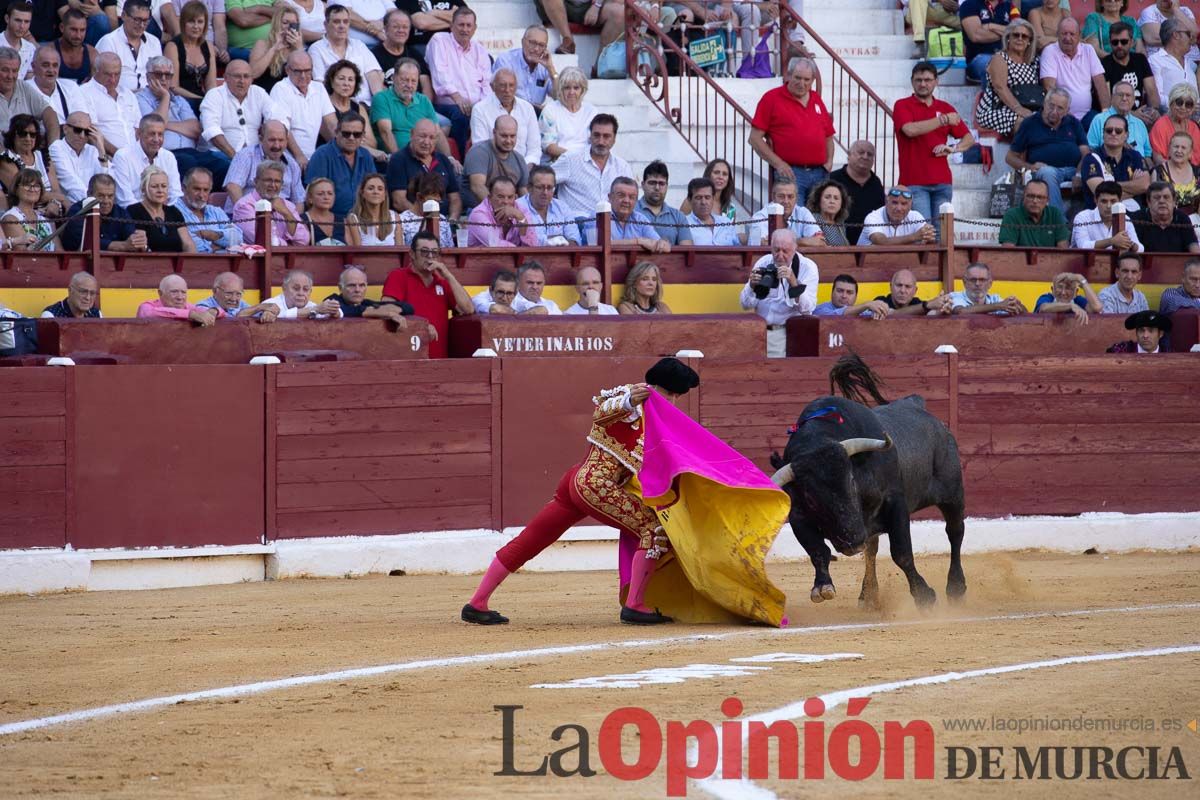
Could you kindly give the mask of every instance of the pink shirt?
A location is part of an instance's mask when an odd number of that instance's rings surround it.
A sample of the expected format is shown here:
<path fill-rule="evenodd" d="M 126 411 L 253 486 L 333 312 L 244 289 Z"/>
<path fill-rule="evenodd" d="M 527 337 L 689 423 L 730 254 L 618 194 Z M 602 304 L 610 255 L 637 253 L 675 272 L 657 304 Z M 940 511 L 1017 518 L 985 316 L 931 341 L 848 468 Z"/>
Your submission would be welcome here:
<path fill-rule="evenodd" d="M 491 63 L 487 52 L 483 46 L 473 40 L 464 51 L 449 32 L 440 32 L 433 35 L 427 48 L 426 57 L 433 80 L 433 88 L 438 105 L 453 103 L 451 95 L 455 93 L 461 94 L 471 105 L 479 102 L 485 94 L 491 75 Z"/>
<path fill-rule="evenodd" d="M 519 225 L 514 224 L 506 232 L 501 228 L 489 226 L 496 224 L 489 198 L 485 198 L 468 216 L 468 246 L 503 247 L 528 246 L 533 247 L 538 245 L 538 237 L 535 229 L 530 226 L 525 226 L 525 232 L 521 234 Z"/>
<path fill-rule="evenodd" d="M 1105 74 L 1094 48 L 1081 42 L 1073 59 L 1067 57 L 1056 42 L 1045 47 L 1040 62 L 1040 78 L 1054 78 L 1058 87 L 1067 90 L 1071 94 L 1070 114 L 1081 120 L 1091 109 L 1091 95 L 1093 84 L 1092 80 L 1093 76 Z"/>
<path fill-rule="evenodd" d="M 187 319 L 192 311 L 206 312 L 214 309 L 203 308 L 188 302 L 185 308 L 173 308 L 164 306 L 161 299 L 142 302 L 138 308 L 136 316 L 141 318 Z M 217 308 L 217 318 L 222 318 L 227 315 L 223 309 Z"/>
<path fill-rule="evenodd" d="M 261 197 L 254 188 L 244 194 L 240 200 L 234 205 L 232 218 L 242 232 L 244 244 L 256 244 L 255 204 Z M 275 211 L 272 215 L 272 232 L 275 245 L 307 246 L 310 242 L 308 226 L 298 222 L 294 234 L 289 234 L 286 223 L 281 214 Z M 284 199 L 287 209 L 299 221 L 300 213 L 292 202 Z"/>

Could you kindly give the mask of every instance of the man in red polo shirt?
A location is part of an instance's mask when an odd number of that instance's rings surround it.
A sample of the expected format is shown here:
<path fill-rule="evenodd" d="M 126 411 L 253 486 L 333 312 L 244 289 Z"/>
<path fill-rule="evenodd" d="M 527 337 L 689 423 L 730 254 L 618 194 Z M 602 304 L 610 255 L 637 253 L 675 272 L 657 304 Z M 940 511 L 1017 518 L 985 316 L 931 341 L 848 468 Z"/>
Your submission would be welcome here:
<path fill-rule="evenodd" d="M 929 221 L 936 221 L 942 203 L 951 202 L 953 193 L 952 178 L 948 158 L 952 153 L 965 151 L 975 143 L 973 137 L 952 105 L 932 97 L 938 83 L 936 66 L 927 61 L 920 61 L 913 67 L 911 78 L 914 94 L 895 103 L 893 117 L 901 181 L 912 193 L 912 208 Z M 948 135 L 958 139 L 956 146 L 947 144 Z"/>
<path fill-rule="evenodd" d="M 827 178 L 833 162 L 835 132 L 832 120 L 819 95 L 811 91 L 817 72 L 816 64 L 809 58 L 792 59 L 785 85 L 768 91 L 761 98 L 755 112 L 749 142 L 756 153 L 770 164 L 776 172 L 793 171 L 798 192 L 798 205 L 804 205 L 810 189 Z"/>
<path fill-rule="evenodd" d="M 436 338 L 429 343 L 429 358 L 444 358 L 448 356 L 448 313 L 467 315 L 474 313 L 474 306 L 467 292 L 443 263 L 439 261 L 440 249 L 438 239 L 427 231 L 421 231 L 414 236 L 412 243 L 412 269 L 399 268 L 391 272 L 386 279 L 382 291 L 383 301 L 408 302 L 413 308 L 413 313 L 428 320 L 436 333 Z"/>

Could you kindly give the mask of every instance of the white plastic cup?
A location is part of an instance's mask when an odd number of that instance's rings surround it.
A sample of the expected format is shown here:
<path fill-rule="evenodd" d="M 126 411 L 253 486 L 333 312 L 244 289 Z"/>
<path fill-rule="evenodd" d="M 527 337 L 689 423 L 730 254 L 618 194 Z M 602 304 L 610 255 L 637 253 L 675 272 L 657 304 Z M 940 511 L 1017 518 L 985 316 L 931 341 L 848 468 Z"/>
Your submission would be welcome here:
<path fill-rule="evenodd" d="M 468 245 L 468 231 L 466 226 L 461 226 L 457 229 L 456 236 L 456 240 L 458 248 L 466 248 Z"/>
<path fill-rule="evenodd" d="M 593 225 L 586 230 L 586 241 L 588 246 L 596 246 L 598 234 L 597 227 Z"/>

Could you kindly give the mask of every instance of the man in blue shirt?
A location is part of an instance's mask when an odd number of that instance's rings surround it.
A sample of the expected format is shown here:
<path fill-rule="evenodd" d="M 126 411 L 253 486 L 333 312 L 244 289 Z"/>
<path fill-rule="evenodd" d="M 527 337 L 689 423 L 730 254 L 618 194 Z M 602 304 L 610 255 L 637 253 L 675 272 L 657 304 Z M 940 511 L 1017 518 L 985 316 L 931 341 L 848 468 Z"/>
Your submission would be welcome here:
<path fill-rule="evenodd" d="M 839 274 L 834 279 L 831 291 L 831 299 L 816 306 L 812 312 L 814 316 L 861 316 L 865 318 L 877 320 L 886 318 L 892 311 L 882 300 L 872 300 L 862 303 L 856 303 L 859 286 L 856 279 L 849 274 Z"/>
<path fill-rule="evenodd" d="M 344 215 L 353 207 L 358 187 L 366 176 L 377 173 L 375 163 L 369 151 L 361 145 L 365 131 L 365 124 L 359 115 L 351 111 L 338 114 L 335 132 L 335 141 L 316 148 L 308 166 L 307 181 L 310 185 L 317 178 L 327 178 L 333 182 L 335 191 L 333 213 Z"/>
<path fill-rule="evenodd" d="M 959 5 L 958 13 L 962 26 L 965 55 L 967 66 L 966 74 L 969 79 L 977 83 L 981 82 L 986 74 L 989 61 L 994 54 L 1000 50 L 1003 33 L 1008 24 L 1012 8 L 1009 0 L 963 0 Z"/>
<path fill-rule="evenodd" d="M 1005 162 L 1012 168 L 1032 171 L 1035 177 L 1046 182 L 1051 205 L 1065 213 L 1060 184 L 1073 179 L 1081 160 L 1089 153 L 1085 135 L 1080 122 L 1069 113 L 1070 95 L 1065 89 L 1055 88 L 1046 94 L 1041 114 L 1027 117 L 1018 129 Z"/>
<path fill-rule="evenodd" d="M 171 60 L 163 56 L 157 56 L 147 61 L 147 85 L 135 93 L 142 115 L 157 113 L 167 122 L 163 147 L 172 152 L 176 160 L 180 174 L 184 174 L 195 166 L 205 166 L 211 171 L 219 185 L 223 182 L 231 160 L 217 149 L 201 151 L 196 146 L 201 133 L 201 124 L 189 103 L 180 96 L 171 92 L 171 83 L 175 75 L 175 67 Z"/>
<path fill-rule="evenodd" d="M 672 245 L 692 243 L 692 236 L 685 217 L 679 210 L 666 203 L 666 195 L 669 185 L 669 172 L 663 161 L 655 160 L 646 166 L 643 173 L 643 197 L 636 203 L 634 211 L 640 214 L 653 224 L 660 237 Z"/>
<path fill-rule="evenodd" d="M 143 252 L 147 250 L 147 240 L 145 231 L 136 229 L 126 210 L 116 204 L 116 181 L 106 173 L 96 173 L 89 181 L 87 193 L 98 201 L 98 209 L 102 220 L 100 224 L 100 250 L 110 251 Z M 72 218 L 60 230 L 60 239 L 65 250 L 83 250 L 86 216 L 78 216 L 84 201 L 77 201 L 67 210 L 67 216 Z"/>
<path fill-rule="evenodd" d="M 537 235 L 539 245 L 564 245 L 581 243 L 578 225 L 563 201 L 554 197 L 556 186 L 556 174 L 550 166 L 539 165 L 531 168 L 529 174 L 528 193 L 517 200 L 517 206 L 523 211 L 530 222 L 538 224 L 533 228 Z"/>
<path fill-rule="evenodd" d="M 204 167 L 194 167 L 185 174 L 183 185 L 184 194 L 174 205 L 182 214 L 185 222 L 191 223 L 189 229 L 198 253 L 209 253 L 225 251 L 242 242 L 241 230 L 231 223 L 224 211 L 208 203 L 213 183 L 213 174 Z"/>
<path fill-rule="evenodd" d="M 634 210 L 638 195 L 637 183 L 631 178 L 621 176 L 613 180 L 609 195 L 609 201 L 612 208 L 610 223 L 611 243 L 616 244 L 636 244 L 648 252 L 659 253 L 670 253 L 670 244 L 661 238 L 652 224 L 642 215 Z"/>
<path fill-rule="evenodd" d="M 1200 259 L 1192 259 L 1185 263 L 1183 271 L 1183 278 L 1180 286 L 1166 289 L 1161 296 L 1159 311 L 1164 314 L 1171 314 L 1182 308 L 1190 308 L 1200 310 Z"/>
<path fill-rule="evenodd" d="M 548 50 L 548 33 L 545 27 L 537 24 L 526 29 L 521 41 L 521 47 L 512 49 L 495 58 L 492 69 L 493 75 L 501 69 L 511 69 L 517 77 L 517 96 L 531 103 L 539 113 L 548 98 L 555 95 L 554 85 L 556 74 L 554 65 Z"/>

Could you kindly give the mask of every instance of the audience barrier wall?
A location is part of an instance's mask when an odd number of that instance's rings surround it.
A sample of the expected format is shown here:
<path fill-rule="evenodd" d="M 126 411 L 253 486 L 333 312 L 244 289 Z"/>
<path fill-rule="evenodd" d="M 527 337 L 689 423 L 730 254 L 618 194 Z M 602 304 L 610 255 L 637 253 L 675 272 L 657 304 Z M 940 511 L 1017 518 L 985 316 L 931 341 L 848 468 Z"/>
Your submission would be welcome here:
<path fill-rule="evenodd" d="M 417 360 L 318 364 L 34 367 L 4 369 L 0 390 L 0 548 L 95 548 L 248 544 L 287 538 L 498 528 L 522 524 L 548 499 L 561 472 L 583 456 L 592 396 L 602 387 L 639 379 L 653 357 L 565 356 L 552 358 Z M 970 357 L 953 354 L 872 358 L 890 398 L 916 392 L 958 434 L 967 482 L 968 512 L 975 516 L 1200 510 L 1196 486 L 1200 430 L 1194 399 L 1200 392 L 1200 364 L 1193 355 L 1115 356 Z M 681 401 L 685 410 L 761 466 L 787 443 L 787 429 L 808 402 L 827 393 L 831 359 L 705 359 L 691 360 L 702 376 L 702 387 Z"/>

